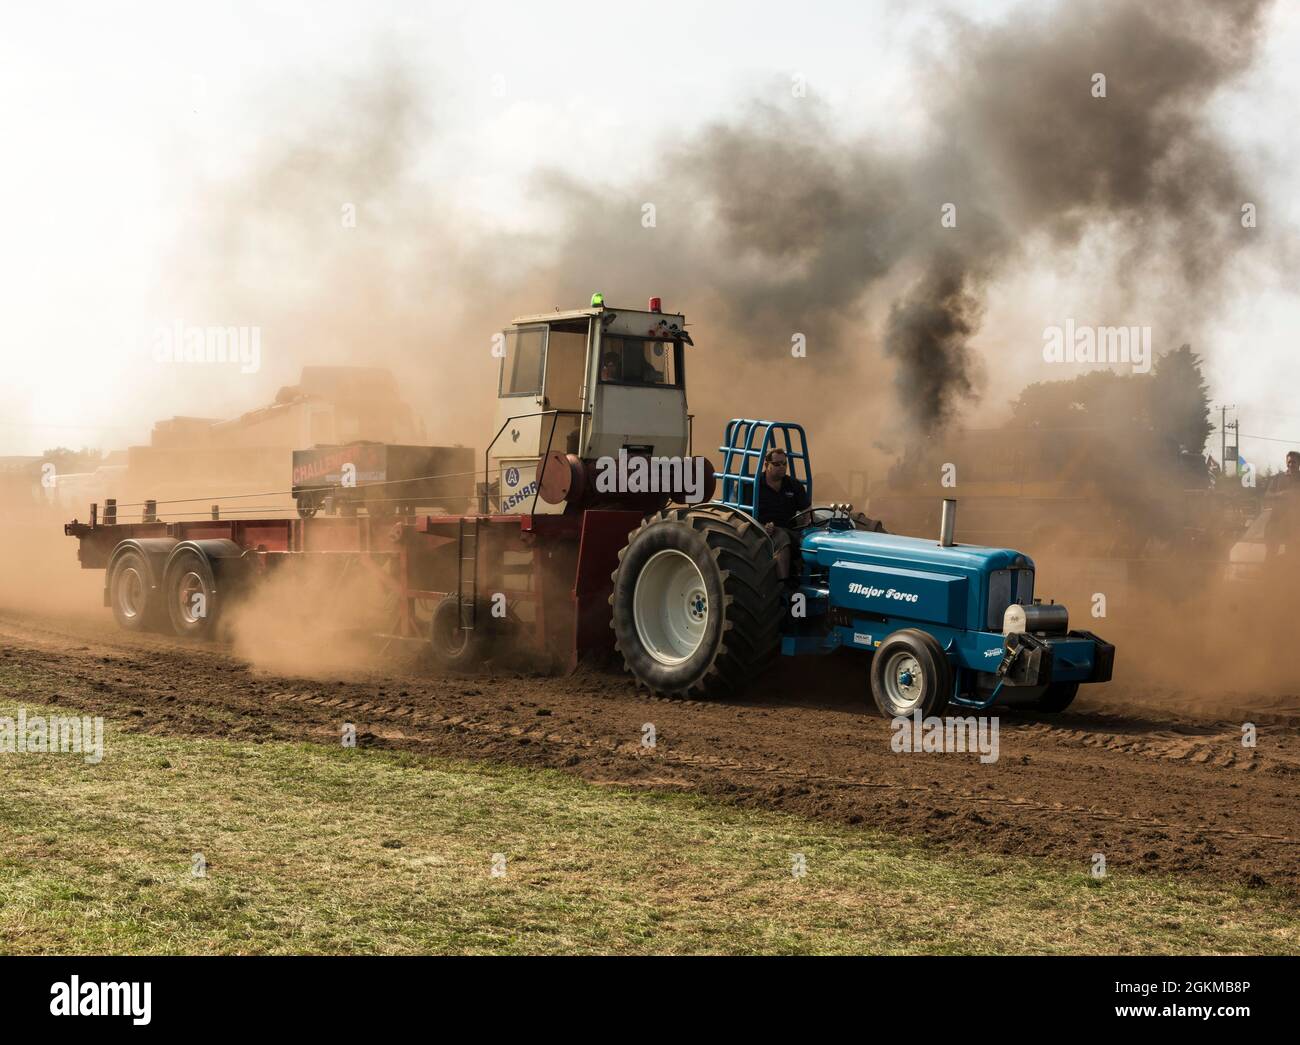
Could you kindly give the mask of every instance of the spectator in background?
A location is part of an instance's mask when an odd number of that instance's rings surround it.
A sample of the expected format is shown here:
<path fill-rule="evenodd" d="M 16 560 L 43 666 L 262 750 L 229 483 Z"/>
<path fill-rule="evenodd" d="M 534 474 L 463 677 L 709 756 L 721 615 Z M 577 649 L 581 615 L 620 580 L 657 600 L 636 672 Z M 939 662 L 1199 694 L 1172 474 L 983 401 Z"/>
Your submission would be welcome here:
<path fill-rule="evenodd" d="M 1275 494 L 1292 493 L 1300 491 L 1300 451 L 1292 450 L 1287 453 L 1285 471 L 1271 478 L 1266 493 L 1270 496 Z"/>
<path fill-rule="evenodd" d="M 1277 559 L 1291 565 L 1300 565 L 1300 503 L 1300 451 L 1293 450 L 1286 454 L 1286 470 L 1272 477 L 1265 492 L 1264 504 L 1269 512 L 1266 534 L 1267 555 L 1270 560 Z"/>

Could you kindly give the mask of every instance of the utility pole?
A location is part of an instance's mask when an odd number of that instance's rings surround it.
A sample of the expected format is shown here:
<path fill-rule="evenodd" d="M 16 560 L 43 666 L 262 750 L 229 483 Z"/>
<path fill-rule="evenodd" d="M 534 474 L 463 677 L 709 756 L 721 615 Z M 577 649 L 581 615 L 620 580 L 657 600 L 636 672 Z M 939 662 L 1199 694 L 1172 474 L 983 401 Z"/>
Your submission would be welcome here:
<path fill-rule="evenodd" d="M 1239 454 L 1239 440 L 1235 434 L 1240 424 L 1236 419 L 1230 424 L 1226 419 L 1226 414 L 1228 409 L 1236 410 L 1235 405 L 1223 405 L 1221 409 L 1221 422 L 1220 426 L 1221 438 L 1221 475 L 1226 479 L 1228 474 L 1227 467 L 1227 431 L 1230 426 L 1234 431 L 1234 449 Z M 1234 453 L 1234 462 L 1233 475 L 1237 473 L 1236 456 Z"/>
<path fill-rule="evenodd" d="M 1220 460 L 1221 476 L 1226 479 L 1226 406 L 1221 406 L 1221 422 L 1220 426 L 1221 436 L 1221 456 Z"/>

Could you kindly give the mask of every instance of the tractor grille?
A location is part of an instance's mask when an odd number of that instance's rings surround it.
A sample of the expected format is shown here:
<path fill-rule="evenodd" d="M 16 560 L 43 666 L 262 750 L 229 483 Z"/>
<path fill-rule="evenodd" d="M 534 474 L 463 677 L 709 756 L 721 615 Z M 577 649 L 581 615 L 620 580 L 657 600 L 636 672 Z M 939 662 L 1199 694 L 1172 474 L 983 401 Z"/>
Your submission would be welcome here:
<path fill-rule="evenodd" d="M 1023 605 L 1033 605 L 1034 571 L 1030 569 L 1005 569 L 992 572 L 989 576 L 989 592 L 987 629 L 991 631 L 1001 631 L 1004 614 L 1009 605 L 1016 603 Z"/>

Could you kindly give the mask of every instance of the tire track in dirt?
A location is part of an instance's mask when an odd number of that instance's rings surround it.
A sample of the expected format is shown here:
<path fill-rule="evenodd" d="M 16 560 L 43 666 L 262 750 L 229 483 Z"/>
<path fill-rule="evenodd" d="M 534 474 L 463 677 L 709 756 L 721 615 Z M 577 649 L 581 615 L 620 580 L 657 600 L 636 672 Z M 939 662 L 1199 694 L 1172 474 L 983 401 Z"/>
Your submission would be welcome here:
<path fill-rule="evenodd" d="M 722 757 L 679 754 L 656 745 L 652 753 L 630 742 L 613 745 L 603 745 L 580 737 L 539 731 L 529 732 L 518 726 L 505 726 L 487 721 L 472 721 L 463 716 L 448 716 L 435 713 L 423 715 L 405 707 L 377 707 L 369 703 L 357 703 L 291 692 L 271 694 L 271 699 L 305 703 L 337 710 L 358 711 L 365 715 L 372 734 L 385 739 L 416 739 L 403 732 L 376 733 L 374 727 L 377 721 L 406 717 L 408 721 L 435 724 L 494 735 L 523 736 L 533 741 L 587 749 L 602 748 L 611 752 L 645 757 L 671 765 L 701 766 L 738 773 L 767 775 L 858 788 L 871 788 L 935 794 L 933 787 L 788 770 L 774 765 L 755 762 L 745 763 Z M 948 797 L 993 806 L 1010 804 L 1019 808 L 1064 813 L 1087 819 L 1130 823 L 1157 830 L 1178 830 L 1176 826 L 1155 819 L 1056 803 L 1049 804 L 1005 796 L 987 796 L 966 792 L 947 792 Z M 1229 827 L 1202 826 L 1197 831 L 1289 845 L 1300 845 L 1300 839 L 1283 835 L 1254 833 Z M 1225 766 L 1232 762 L 1215 762 Z"/>
<path fill-rule="evenodd" d="M 983 766 L 974 755 L 900 755 L 889 750 L 890 724 L 868 713 L 861 663 L 837 660 L 779 672 L 748 701 L 726 704 L 652 699 L 620 674 L 591 670 L 559 679 L 515 673 L 445 679 L 399 669 L 317 681 L 258 673 L 218 645 L 192 646 L 165 637 L 122 635 L 109 623 L 0 615 L 0 664 L 30 671 L 32 702 L 66 702 L 105 715 L 121 728 L 184 735 L 333 742 L 345 721 L 356 723 L 358 744 L 559 769 L 600 784 L 690 790 L 742 806 L 771 808 L 915 837 L 948 850 L 1046 857 L 1086 869 L 1094 852 L 1104 853 L 1111 873 L 1134 871 L 1211 876 L 1221 881 L 1299 889 L 1300 729 L 1283 714 L 1274 725 L 1261 724 L 1257 749 L 1241 749 L 1239 723 L 1193 719 L 1139 707 L 1126 714 L 1082 710 L 1050 719 L 1010 714 L 1001 717 L 1000 760 Z M 659 738 L 654 749 L 640 746 L 644 723 L 653 723 Z"/>

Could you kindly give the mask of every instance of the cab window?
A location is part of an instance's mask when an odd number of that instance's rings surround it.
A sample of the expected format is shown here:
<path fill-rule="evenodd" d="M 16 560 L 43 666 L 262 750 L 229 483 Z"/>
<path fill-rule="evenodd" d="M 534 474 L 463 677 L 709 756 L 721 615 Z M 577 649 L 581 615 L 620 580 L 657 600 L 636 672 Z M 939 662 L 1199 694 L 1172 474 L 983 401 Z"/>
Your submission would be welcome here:
<path fill-rule="evenodd" d="M 609 383 L 666 387 L 677 387 L 680 382 L 680 359 L 681 343 L 651 339 L 608 335 L 602 338 L 599 376 L 601 383 Z"/>
<path fill-rule="evenodd" d="M 545 324 L 511 329 L 505 332 L 505 352 L 503 357 L 498 396 L 513 396 L 540 395 L 542 386 L 542 371 L 547 329 Z"/>

